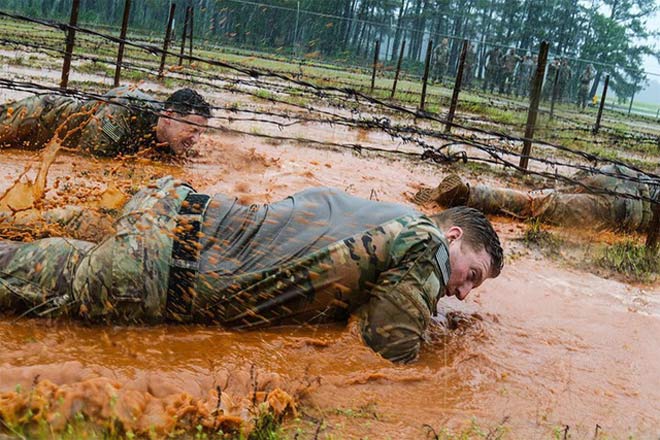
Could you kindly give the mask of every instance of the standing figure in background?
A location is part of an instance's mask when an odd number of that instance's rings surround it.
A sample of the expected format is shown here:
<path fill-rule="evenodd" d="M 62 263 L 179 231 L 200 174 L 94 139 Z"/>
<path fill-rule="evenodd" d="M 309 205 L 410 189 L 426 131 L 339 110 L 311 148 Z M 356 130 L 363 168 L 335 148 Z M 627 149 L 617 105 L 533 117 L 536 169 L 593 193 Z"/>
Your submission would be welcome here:
<path fill-rule="evenodd" d="M 568 90 L 571 79 L 573 75 L 567 58 L 562 58 L 559 68 L 558 88 L 557 93 L 557 98 L 559 102 L 564 102 L 568 95 Z"/>
<path fill-rule="evenodd" d="M 590 64 L 588 64 L 582 73 L 580 77 L 580 81 L 577 98 L 577 105 L 579 109 L 585 109 L 588 98 L 591 82 L 594 76 L 593 70 L 593 66 Z"/>
<path fill-rule="evenodd" d="M 468 43 L 467 53 L 466 55 L 463 73 L 462 83 L 464 88 L 470 88 L 471 84 L 473 78 L 474 68 L 476 60 L 476 53 L 472 44 L 473 43 Z"/>
<path fill-rule="evenodd" d="M 443 78 L 446 73 L 448 65 L 449 54 L 448 39 L 444 38 L 440 44 L 435 47 L 433 54 L 433 82 L 442 83 Z"/>
<path fill-rule="evenodd" d="M 487 58 L 485 72 L 485 77 L 482 89 L 484 91 L 488 90 L 493 94 L 495 86 L 499 83 L 499 75 L 501 67 L 501 63 L 502 53 L 498 47 L 493 47 L 486 55 Z"/>
<path fill-rule="evenodd" d="M 555 78 L 560 79 L 556 76 L 559 74 L 560 60 L 556 57 L 548 66 L 546 75 L 542 91 L 542 98 L 547 101 L 551 99 L 554 87 L 555 82 Z"/>
<path fill-rule="evenodd" d="M 528 97 L 531 86 L 531 82 L 533 77 L 534 66 L 535 64 L 531 56 L 525 55 L 521 63 L 519 63 L 516 88 L 516 96 Z"/>
<path fill-rule="evenodd" d="M 517 62 L 520 58 L 515 54 L 514 49 L 509 49 L 507 53 L 502 57 L 501 68 L 501 73 L 499 91 L 501 93 L 506 93 L 507 95 L 511 93 L 515 67 Z"/>

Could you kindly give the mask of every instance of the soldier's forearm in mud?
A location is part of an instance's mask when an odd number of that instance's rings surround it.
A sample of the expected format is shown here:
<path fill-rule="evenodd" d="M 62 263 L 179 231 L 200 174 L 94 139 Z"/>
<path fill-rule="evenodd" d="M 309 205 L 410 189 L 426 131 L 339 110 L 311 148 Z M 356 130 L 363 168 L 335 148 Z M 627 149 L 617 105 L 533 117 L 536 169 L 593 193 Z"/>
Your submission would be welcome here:
<path fill-rule="evenodd" d="M 10 228 L 30 230 L 35 233 L 39 230 L 47 233 L 44 235 L 60 235 L 76 239 L 97 242 L 107 235 L 114 232 L 113 224 L 114 220 L 113 215 L 83 206 L 69 205 L 68 206 L 53 208 L 41 211 L 34 209 L 12 213 L 4 212 L 0 214 L 0 225 Z"/>
<path fill-rule="evenodd" d="M 408 362 L 415 359 L 421 346 L 423 335 L 430 321 L 432 312 L 441 289 L 441 281 L 433 260 L 437 247 L 420 243 L 420 247 L 425 248 L 425 251 L 411 253 L 408 261 L 402 261 L 399 267 L 388 270 L 379 277 L 378 285 L 372 289 L 371 296 L 361 328 L 363 338 L 369 346 L 384 357 L 395 362 Z"/>

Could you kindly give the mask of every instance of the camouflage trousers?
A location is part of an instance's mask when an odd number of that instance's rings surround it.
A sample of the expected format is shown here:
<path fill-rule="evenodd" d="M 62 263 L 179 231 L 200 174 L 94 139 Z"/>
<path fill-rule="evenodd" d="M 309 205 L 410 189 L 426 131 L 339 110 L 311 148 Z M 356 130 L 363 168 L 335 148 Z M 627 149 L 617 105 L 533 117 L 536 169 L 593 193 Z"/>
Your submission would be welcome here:
<path fill-rule="evenodd" d="M 167 296 L 170 260 L 177 213 L 190 188 L 166 176 L 155 185 L 141 190 L 128 203 L 114 226 L 116 231 L 97 244 L 85 241 L 62 238 L 48 238 L 29 243 L 6 241 L 0 242 L 0 311 L 38 315 L 71 315 L 94 321 L 123 322 L 158 322 L 164 319 Z"/>
<path fill-rule="evenodd" d="M 468 205 L 489 214 L 505 214 L 524 219 L 534 218 L 546 223 L 558 225 L 634 231 L 645 231 L 649 226 L 652 216 L 649 202 L 607 195 L 579 192 L 575 189 L 570 192 L 562 192 L 554 189 L 526 192 L 510 189 L 494 188 L 484 185 L 478 185 L 470 188 Z M 602 187 L 597 181 L 591 181 L 595 188 Z M 641 191 L 641 195 L 648 196 L 648 192 Z"/>
<path fill-rule="evenodd" d="M 83 101 L 74 98 L 52 94 L 48 95 L 37 95 L 9 104 L 0 105 L 0 147 L 5 147 L 31 149 L 40 149 L 53 137 L 58 126 L 70 116 L 81 111 L 84 107 Z M 63 130 L 62 136 L 81 123 L 81 118 L 72 118 L 67 124 L 67 128 Z"/>

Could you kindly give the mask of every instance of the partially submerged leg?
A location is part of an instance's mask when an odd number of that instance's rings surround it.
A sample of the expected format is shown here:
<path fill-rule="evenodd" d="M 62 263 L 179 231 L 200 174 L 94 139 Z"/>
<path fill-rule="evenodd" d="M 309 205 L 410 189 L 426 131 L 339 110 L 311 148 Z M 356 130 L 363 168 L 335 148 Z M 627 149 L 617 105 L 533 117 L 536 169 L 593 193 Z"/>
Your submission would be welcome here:
<path fill-rule="evenodd" d="M 87 251 L 93 247 L 93 243 L 61 238 L 49 238 L 26 243 L 9 241 L 0 241 L 0 311 L 14 314 L 27 313 L 34 315 L 58 315 L 67 312 L 73 299 L 71 287 L 77 266 Z"/>

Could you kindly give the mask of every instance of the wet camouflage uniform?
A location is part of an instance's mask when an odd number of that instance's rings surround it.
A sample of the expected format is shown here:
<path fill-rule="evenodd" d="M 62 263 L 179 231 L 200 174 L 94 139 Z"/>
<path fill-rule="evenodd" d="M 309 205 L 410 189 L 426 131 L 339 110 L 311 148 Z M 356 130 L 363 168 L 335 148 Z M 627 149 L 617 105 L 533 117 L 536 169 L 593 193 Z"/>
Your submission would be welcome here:
<path fill-rule="evenodd" d="M 468 89 L 471 85 L 471 83 L 474 77 L 474 70 L 476 62 L 476 53 L 473 47 L 469 45 L 466 55 L 464 66 L 462 82 L 462 87 Z"/>
<path fill-rule="evenodd" d="M 443 42 L 437 46 L 434 50 L 433 57 L 433 82 L 442 82 L 447 70 L 449 59 L 448 61 L 449 52 L 448 48 L 448 44 Z"/>
<path fill-rule="evenodd" d="M 155 186 L 138 192 L 127 205 L 115 226 L 117 232 L 97 244 L 60 238 L 50 238 L 30 243 L 0 242 L 0 309 L 16 312 L 32 309 L 33 314 L 64 314 L 80 316 L 92 321 L 119 323 L 171 321 L 213 323 L 238 328 L 249 328 L 275 324 L 312 323 L 345 320 L 352 312 L 362 316 L 361 330 L 364 340 L 376 351 L 392 361 L 410 361 L 416 356 L 438 299 L 443 296 L 450 273 L 447 244 L 442 233 L 430 219 L 405 206 L 359 199 L 335 190 L 321 188 L 304 191 L 277 203 L 260 207 L 239 205 L 233 198 L 217 195 L 208 202 L 205 214 L 183 219 L 177 214 L 192 190 L 165 177 Z M 200 256 L 196 262 L 172 260 L 174 239 L 190 230 L 196 220 L 201 224 L 199 241 L 194 240 L 186 245 Z M 173 297 L 171 270 L 194 267 L 195 276 L 188 289 Z"/>
<path fill-rule="evenodd" d="M 9 104 L 0 105 L 0 147 L 35 149 L 42 148 L 54 135 L 56 129 L 70 117 L 65 129 L 59 133 L 63 136 L 72 129 L 85 124 L 84 128 L 65 139 L 64 146 L 76 148 L 102 156 L 111 156 L 134 153 L 140 149 L 149 147 L 156 143 L 155 129 L 162 104 L 143 92 L 126 87 L 121 87 L 109 91 L 104 97 L 116 101 L 119 105 L 114 105 L 101 101 L 80 99 L 55 94 L 37 95 Z M 89 113 L 72 116 L 83 111 Z M 136 105 L 146 110 L 135 109 Z"/>
<path fill-rule="evenodd" d="M 510 94 L 512 88 L 514 76 L 514 71 L 519 58 L 514 52 L 510 50 L 502 57 L 501 64 L 501 72 L 499 80 L 499 92 L 502 93 Z"/>
<path fill-rule="evenodd" d="M 487 53 L 488 61 L 485 70 L 485 78 L 483 86 L 483 90 L 486 91 L 488 88 L 492 94 L 496 85 L 499 84 L 499 78 L 501 67 L 501 60 L 502 56 L 501 52 L 499 48 L 493 48 Z"/>
<path fill-rule="evenodd" d="M 556 75 L 559 75 L 560 63 L 559 59 L 555 59 L 547 66 L 547 72 L 544 83 L 542 91 L 542 95 L 545 100 L 550 100 L 552 96 L 555 80 L 556 76 L 558 81 L 559 79 Z"/>
<path fill-rule="evenodd" d="M 557 98 L 561 103 L 566 99 L 569 94 L 569 87 L 573 74 L 567 60 L 562 60 L 561 64 L 559 68 L 558 88 L 557 93 Z"/>
<path fill-rule="evenodd" d="M 535 64 L 532 58 L 527 55 L 519 66 L 519 71 L 517 87 L 517 95 L 525 97 L 529 95 L 531 89 L 531 85 L 534 73 Z"/>
<path fill-rule="evenodd" d="M 578 107 L 584 109 L 587 102 L 590 89 L 590 84 L 594 76 L 590 66 L 587 66 L 580 77 L 580 82 L 577 99 L 577 103 Z"/>
<path fill-rule="evenodd" d="M 492 214 L 507 214 L 521 218 L 536 218 L 546 223 L 570 226 L 578 226 L 643 232 L 647 230 L 652 218 L 651 205 L 649 201 L 631 199 L 602 194 L 592 194 L 580 185 L 574 188 L 571 193 L 552 189 L 539 191 L 525 192 L 510 189 L 494 188 L 484 185 L 471 186 L 467 205 Z M 614 175 L 612 176 L 597 174 L 581 177 L 579 182 L 595 191 L 608 191 L 649 198 L 660 201 L 660 183 L 622 166 L 609 165 L 601 168 L 602 172 Z M 634 182 L 615 177 L 617 175 L 641 178 L 645 183 Z"/>

